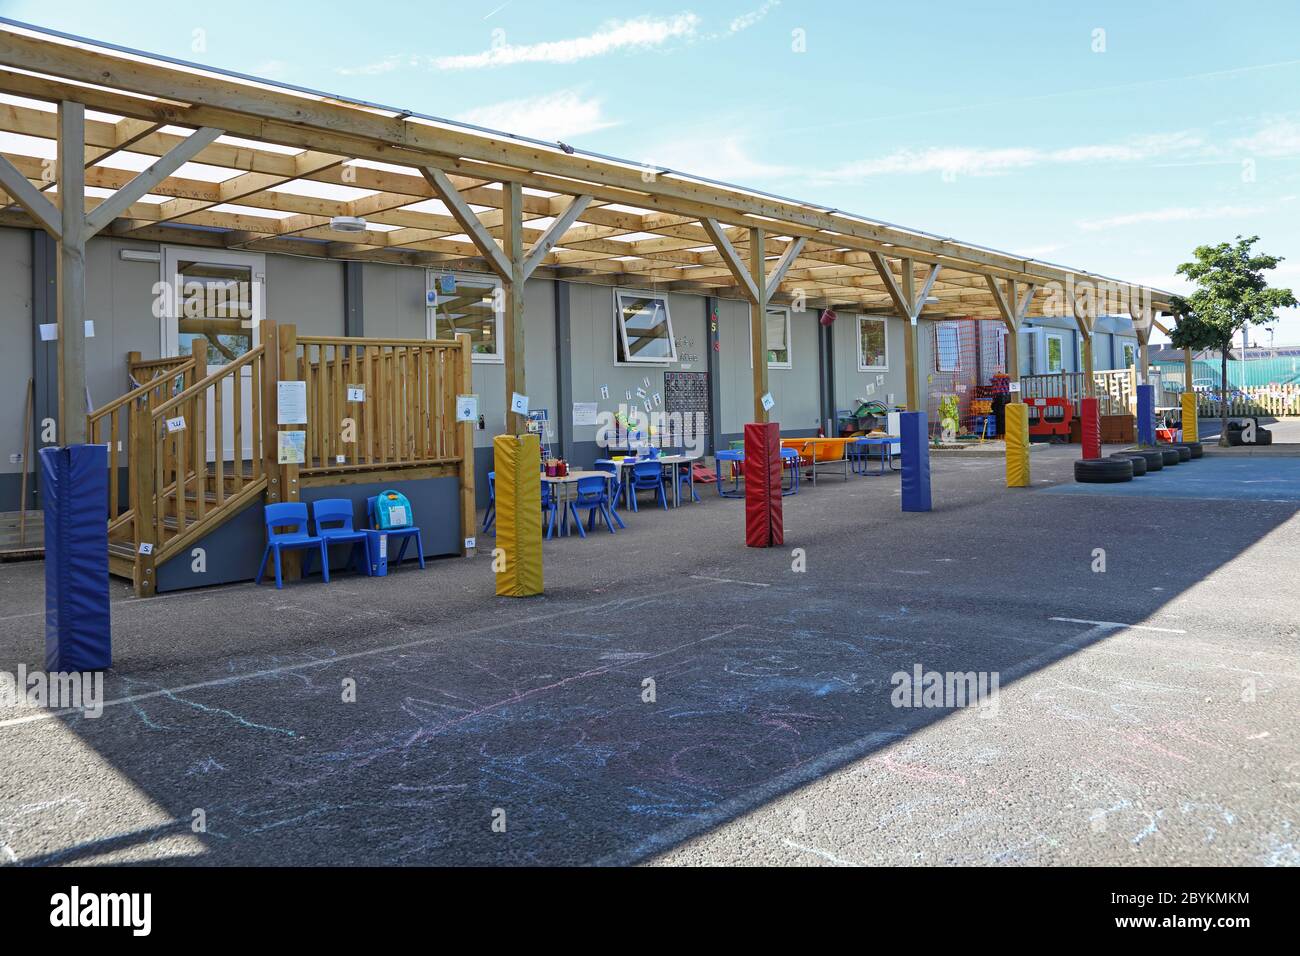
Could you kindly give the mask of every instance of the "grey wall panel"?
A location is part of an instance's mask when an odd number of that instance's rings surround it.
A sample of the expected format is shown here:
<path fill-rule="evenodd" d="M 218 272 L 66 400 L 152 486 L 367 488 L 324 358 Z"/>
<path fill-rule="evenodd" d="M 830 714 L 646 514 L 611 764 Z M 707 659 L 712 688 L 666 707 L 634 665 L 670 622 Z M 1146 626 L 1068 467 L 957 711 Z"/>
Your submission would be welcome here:
<path fill-rule="evenodd" d="M 266 318 L 280 324 L 294 324 L 299 335 L 338 336 L 344 333 L 345 296 L 344 291 L 344 265 L 340 262 L 302 257 L 267 254 L 266 259 Z"/>
<path fill-rule="evenodd" d="M 874 400 L 889 403 L 891 393 L 894 403 L 901 404 L 906 401 L 905 345 L 904 331 L 907 325 L 903 320 L 891 317 L 886 319 L 887 369 L 859 369 L 859 331 L 858 314 L 840 313 L 833 325 L 835 368 L 835 410 L 850 410 L 858 399 Z M 885 382 L 879 383 L 878 378 L 883 376 Z"/>
<path fill-rule="evenodd" d="M 617 412 L 620 405 L 628 405 L 626 393 L 631 391 L 635 405 L 641 407 L 642 400 L 637 394 L 638 387 L 652 398 L 652 409 L 662 410 L 663 406 L 653 406 L 653 396 L 664 392 L 664 371 L 708 372 L 705 351 L 708 347 L 705 313 L 706 297 L 669 292 L 667 298 L 679 362 L 663 365 L 618 365 L 615 360 L 615 310 L 613 290 L 608 287 L 573 283 L 570 292 L 570 330 L 572 346 L 572 401 L 577 402 L 596 402 L 600 411 Z M 597 429 L 594 425 L 573 428 L 575 447 L 595 442 Z M 609 399 L 601 399 L 600 386 L 608 386 Z M 579 457 L 578 463 L 586 465 L 591 463 Z M 570 408 L 561 410 L 572 419 Z M 648 388 L 644 383 L 647 378 L 651 381 Z"/>

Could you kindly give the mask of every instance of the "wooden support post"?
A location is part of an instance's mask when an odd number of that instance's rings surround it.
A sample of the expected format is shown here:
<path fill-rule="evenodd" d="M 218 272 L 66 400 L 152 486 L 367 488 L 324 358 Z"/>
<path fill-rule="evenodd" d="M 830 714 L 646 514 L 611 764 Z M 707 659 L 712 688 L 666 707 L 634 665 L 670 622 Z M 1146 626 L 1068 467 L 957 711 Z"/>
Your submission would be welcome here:
<path fill-rule="evenodd" d="M 1188 391 L 1194 391 L 1194 384 L 1193 361 L 1192 352 L 1190 348 L 1184 348 L 1184 388 Z"/>
<path fill-rule="evenodd" d="M 133 575 L 136 597 L 152 596 L 156 592 L 155 560 L 154 551 L 163 543 L 157 539 L 155 490 L 156 438 L 150 402 L 134 402 L 129 405 L 130 411 L 129 439 L 131 451 L 130 480 L 132 484 L 131 494 L 134 500 L 134 536 L 136 551 Z M 148 554 L 141 553 L 141 544 L 147 545 Z"/>
<path fill-rule="evenodd" d="M 278 328 L 278 354 L 279 380 L 290 381 L 299 380 L 296 326 L 292 324 L 283 324 Z M 273 450 L 279 472 L 282 502 L 295 502 L 300 500 L 299 477 L 300 466 L 296 464 L 278 464 L 278 441 L 278 437 Z M 294 548 L 285 552 L 283 556 L 283 575 L 290 580 L 298 580 L 301 576 L 301 552 Z M 274 420 L 279 420 L 276 413 L 277 397 L 273 392 L 269 416 Z M 275 341 L 268 341 L 268 359 L 275 356 Z M 276 425 L 277 430 L 301 430 L 301 426 L 292 425 L 282 426 Z"/>
<path fill-rule="evenodd" d="M 474 440 L 475 422 L 465 421 L 458 424 L 461 463 L 460 468 L 460 504 L 462 539 L 462 556 L 473 557 L 476 549 L 466 546 L 465 541 L 475 537 L 476 526 L 475 455 Z M 460 346 L 459 357 L 459 376 L 458 387 L 461 394 L 473 394 L 471 337 L 466 333 L 456 333 L 456 339 Z"/>
<path fill-rule="evenodd" d="M 265 500 L 269 504 L 283 501 L 278 461 L 278 427 L 276 421 L 276 409 L 279 374 L 278 331 L 275 321 L 263 320 L 257 325 L 261 343 L 264 348 L 261 367 L 260 428 L 262 448 L 253 448 L 252 453 L 261 457 L 263 474 L 267 480 Z"/>
<path fill-rule="evenodd" d="M 86 442 L 85 293 L 85 253 L 84 220 L 85 184 L 84 108 L 83 104 L 64 101 L 58 107 L 58 146 L 57 175 L 61 228 L 58 244 L 58 345 L 59 443 L 66 446 Z"/>
<path fill-rule="evenodd" d="M 527 417 L 510 412 L 514 393 L 527 396 L 525 366 L 525 316 L 524 303 L 526 278 L 524 267 L 522 210 L 523 206 L 522 188 L 519 183 L 503 183 L 503 251 L 510 264 L 510 278 L 505 284 L 503 327 L 504 358 L 506 375 L 505 392 L 508 425 L 507 432 L 519 435 L 527 433 Z"/>
<path fill-rule="evenodd" d="M 762 228 L 754 228 L 750 230 L 749 272 L 757 297 L 750 302 L 751 357 L 752 361 L 754 422 L 766 423 L 769 419 L 768 410 L 763 407 L 763 396 L 769 392 L 768 350 L 766 316 L 768 297 L 765 261 L 765 236 Z"/>

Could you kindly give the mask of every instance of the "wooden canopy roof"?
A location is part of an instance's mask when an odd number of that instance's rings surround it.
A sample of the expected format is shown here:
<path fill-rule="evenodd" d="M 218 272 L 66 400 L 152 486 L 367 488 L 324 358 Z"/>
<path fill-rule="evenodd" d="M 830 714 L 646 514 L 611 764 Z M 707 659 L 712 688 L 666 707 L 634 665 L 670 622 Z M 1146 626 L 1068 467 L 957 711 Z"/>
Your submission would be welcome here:
<path fill-rule="evenodd" d="M 1056 285 L 1073 289 L 1116 280 L 745 188 L 549 144 L 112 47 L 0 20 L 0 131 L 18 135 L 2 156 L 36 189 L 58 198 L 52 171 L 59 133 L 57 103 L 84 103 L 86 214 L 107 235 L 300 255 L 494 272 L 509 270 L 512 241 L 527 255 L 523 275 L 754 299 L 751 245 L 758 235 L 770 301 L 861 312 L 1001 318 L 1013 327 L 1023 317 L 1041 315 L 1050 298 L 1032 293 Z M 20 185 L 0 179 L 0 224 L 33 225 Z M 147 193 L 130 201 L 114 193 L 142 175 L 150 175 Z M 340 215 L 366 219 L 364 231 L 345 234 L 330 225 Z M 1169 311 L 1168 292 L 1141 290 L 1152 311 Z M 512 192 L 519 197 L 519 236 L 508 227 Z M 183 162 L 155 163 L 170 154 Z"/>

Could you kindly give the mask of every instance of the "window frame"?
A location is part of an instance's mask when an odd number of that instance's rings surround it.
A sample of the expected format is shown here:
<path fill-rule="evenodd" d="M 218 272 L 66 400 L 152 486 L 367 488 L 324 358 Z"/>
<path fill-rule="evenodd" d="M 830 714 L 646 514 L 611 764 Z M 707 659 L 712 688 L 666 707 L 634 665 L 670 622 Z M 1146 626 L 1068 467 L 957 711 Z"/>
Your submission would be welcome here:
<path fill-rule="evenodd" d="M 438 320 L 441 313 L 437 307 L 427 307 L 427 292 L 437 291 L 437 279 L 442 276 L 451 276 L 456 279 L 458 290 L 462 284 L 490 288 L 495 300 L 496 290 L 504 290 L 501 278 L 491 274 L 462 272 L 426 268 L 426 334 L 428 338 L 438 339 Z M 471 364 L 492 364 L 503 365 L 505 361 L 502 344 L 503 328 L 503 311 L 494 310 L 494 337 L 497 348 L 496 353 L 478 353 L 471 348 Z M 454 337 L 454 330 L 449 329 L 449 337 Z"/>
<path fill-rule="evenodd" d="M 1045 374 L 1053 374 L 1064 373 L 1064 334 L 1060 333 L 1046 332 L 1044 340 L 1044 363 L 1046 367 Z M 1052 340 L 1056 340 L 1060 345 L 1060 354 L 1058 367 L 1054 369 L 1052 367 L 1050 344 Z"/>
<path fill-rule="evenodd" d="M 765 322 L 769 314 L 778 313 L 783 313 L 785 317 L 785 326 L 786 360 L 782 362 L 769 360 L 767 366 L 769 370 L 792 370 L 793 366 L 792 331 L 792 310 L 789 306 L 775 305 L 770 305 L 765 308 L 764 314 Z M 749 336 L 750 367 L 753 367 L 753 334 L 752 324 L 748 322 Z"/>
<path fill-rule="evenodd" d="M 950 373 L 962 371 L 960 336 L 960 329 L 955 322 L 937 321 L 936 326 L 936 339 L 934 353 L 934 372 Z M 952 367 L 943 367 L 942 362 L 943 349 L 941 348 L 940 337 L 945 328 L 950 328 L 956 340 L 954 350 L 955 358 Z"/>
<path fill-rule="evenodd" d="M 678 363 L 675 333 L 667 294 L 640 290 L 615 288 L 613 294 L 614 365 L 628 367 L 665 366 Z M 667 327 L 670 356 L 662 357 L 636 358 L 632 356 L 628 344 L 621 300 L 623 296 L 658 300 L 662 302 Z"/>
<path fill-rule="evenodd" d="M 857 363 L 858 371 L 864 372 L 873 371 L 889 371 L 889 364 L 888 319 L 883 316 L 870 316 L 858 315 L 857 320 Z M 867 321 L 879 323 L 883 331 L 884 352 L 884 365 L 866 365 L 862 344 L 862 324 Z"/>

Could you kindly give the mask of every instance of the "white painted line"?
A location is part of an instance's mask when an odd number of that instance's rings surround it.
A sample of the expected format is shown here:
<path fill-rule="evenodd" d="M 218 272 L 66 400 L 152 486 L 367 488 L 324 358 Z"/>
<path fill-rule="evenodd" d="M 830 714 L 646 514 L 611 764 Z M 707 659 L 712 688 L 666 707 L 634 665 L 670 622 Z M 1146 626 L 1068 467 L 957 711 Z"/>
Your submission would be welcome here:
<path fill-rule="evenodd" d="M 749 586 L 766 588 L 772 586 L 766 583 L 752 582 L 701 575 L 690 575 L 692 579 L 709 581 L 719 583 L 739 584 Z"/>
<path fill-rule="evenodd" d="M 1115 622 L 1080 619 L 1061 617 L 1050 617 L 1051 621 L 1081 624 L 1118 629 L 1136 629 L 1175 634 L 1187 634 L 1185 630 Z"/>

